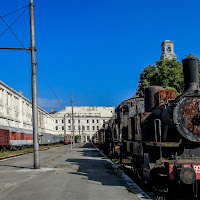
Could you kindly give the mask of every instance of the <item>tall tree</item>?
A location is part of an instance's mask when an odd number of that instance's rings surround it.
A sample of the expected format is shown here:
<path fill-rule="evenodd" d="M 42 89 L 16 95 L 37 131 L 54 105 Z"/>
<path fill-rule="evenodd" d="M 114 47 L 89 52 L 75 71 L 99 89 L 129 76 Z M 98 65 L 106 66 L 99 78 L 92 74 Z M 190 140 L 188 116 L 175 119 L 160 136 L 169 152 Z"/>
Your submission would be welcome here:
<path fill-rule="evenodd" d="M 182 64 L 178 61 L 175 59 L 171 59 L 173 60 L 160 60 L 155 63 L 155 65 L 149 65 L 148 67 L 144 68 L 140 76 L 139 84 L 137 90 L 137 94 L 141 97 L 145 96 L 144 95 L 144 91 L 145 87 L 154 85 L 158 85 L 163 87 L 167 89 L 174 89 L 179 93 L 181 93 L 183 89 L 183 79 Z"/>

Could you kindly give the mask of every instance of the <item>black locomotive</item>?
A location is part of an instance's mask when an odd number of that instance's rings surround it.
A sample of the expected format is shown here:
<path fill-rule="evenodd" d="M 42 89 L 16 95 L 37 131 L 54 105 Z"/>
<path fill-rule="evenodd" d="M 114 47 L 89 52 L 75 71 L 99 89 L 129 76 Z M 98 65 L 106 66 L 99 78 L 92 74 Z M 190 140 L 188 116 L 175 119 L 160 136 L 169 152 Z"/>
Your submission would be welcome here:
<path fill-rule="evenodd" d="M 104 125 L 104 128 L 97 132 L 93 138 L 94 143 L 99 144 L 112 153 L 118 155 L 122 163 L 133 166 L 135 172 L 141 176 L 147 181 L 151 183 L 158 191 L 164 192 L 168 192 L 169 183 L 191 186 L 196 196 L 198 189 L 198 182 L 200 179 L 200 100 L 199 77 L 199 60 L 195 58 L 187 58 L 182 61 L 183 65 L 184 81 L 184 92 L 176 98 L 176 92 L 171 90 L 165 90 L 159 86 L 151 86 L 145 89 L 145 98 L 132 97 L 121 103 L 116 109 L 116 116 Z"/>

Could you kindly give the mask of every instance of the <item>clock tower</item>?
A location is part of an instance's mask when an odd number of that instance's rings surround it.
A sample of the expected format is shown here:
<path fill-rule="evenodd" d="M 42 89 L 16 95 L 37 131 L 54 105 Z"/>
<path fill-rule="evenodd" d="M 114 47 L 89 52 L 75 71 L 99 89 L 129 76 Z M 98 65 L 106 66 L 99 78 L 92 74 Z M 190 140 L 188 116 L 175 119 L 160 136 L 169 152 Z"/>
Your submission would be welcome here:
<path fill-rule="evenodd" d="M 176 54 L 174 52 L 174 42 L 169 40 L 165 40 L 161 45 L 162 49 L 162 56 L 161 54 L 160 60 L 167 60 L 165 59 L 172 60 L 173 58 L 177 58 Z"/>

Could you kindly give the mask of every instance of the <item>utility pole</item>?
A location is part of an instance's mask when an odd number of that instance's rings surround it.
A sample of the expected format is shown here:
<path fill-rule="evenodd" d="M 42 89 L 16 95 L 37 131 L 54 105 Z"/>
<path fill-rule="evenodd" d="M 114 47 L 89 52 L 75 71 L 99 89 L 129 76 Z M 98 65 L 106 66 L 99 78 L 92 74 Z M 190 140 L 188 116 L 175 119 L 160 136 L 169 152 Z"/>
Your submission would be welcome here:
<path fill-rule="evenodd" d="M 39 147 L 38 128 L 38 111 L 37 92 L 37 85 L 36 66 L 36 55 L 35 38 L 35 34 L 34 15 L 34 7 L 33 0 L 30 0 L 30 21 L 31 39 L 31 56 L 32 74 L 32 109 L 33 127 L 33 143 L 34 153 L 33 151 L 34 157 L 34 169 L 38 169 L 40 167 L 39 164 Z"/>
<path fill-rule="evenodd" d="M 64 138 L 66 135 L 66 114 L 64 114 Z"/>
<path fill-rule="evenodd" d="M 72 129 L 72 115 L 70 115 L 70 119 L 71 133 L 71 149 L 73 149 L 73 142 Z"/>
<path fill-rule="evenodd" d="M 30 50 L 31 52 L 31 57 L 32 75 L 32 109 L 33 127 L 33 142 L 34 154 L 33 152 L 34 158 L 34 169 L 39 169 L 39 147 L 38 128 L 38 114 L 37 95 L 37 86 L 36 67 L 36 58 L 35 35 L 34 16 L 34 7 L 33 0 L 30 0 L 30 5 L 29 3 L 30 11 L 30 25 L 31 47 L 29 48 L 14 48 L 4 47 L 0 47 L 1 50 Z"/>
<path fill-rule="evenodd" d="M 78 115 L 78 119 L 79 127 L 78 125 L 79 131 L 79 143 L 80 141 L 80 122 L 79 113 Z"/>
<path fill-rule="evenodd" d="M 72 114 L 72 133 L 73 141 L 73 145 L 72 145 L 74 149 L 75 147 L 75 143 L 74 130 L 74 122 L 73 109 L 73 96 L 71 93 L 71 100 Z"/>

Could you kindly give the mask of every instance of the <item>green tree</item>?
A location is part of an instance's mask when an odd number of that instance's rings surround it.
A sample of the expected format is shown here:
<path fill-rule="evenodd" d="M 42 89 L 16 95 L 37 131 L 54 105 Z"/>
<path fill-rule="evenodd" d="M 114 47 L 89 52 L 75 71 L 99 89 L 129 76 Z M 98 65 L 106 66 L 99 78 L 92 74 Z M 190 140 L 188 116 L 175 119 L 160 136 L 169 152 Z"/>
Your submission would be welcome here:
<path fill-rule="evenodd" d="M 137 90 L 137 94 L 141 97 L 145 96 L 144 95 L 144 91 L 145 87 L 154 85 L 158 85 L 163 87 L 166 89 L 175 89 L 180 94 L 183 90 L 183 79 L 182 64 L 178 61 L 175 59 L 171 59 L 173 60 L 160 60 L 155 63 L 155 65 L 149 65 L 148 67 L 144 68 L 140 76 L 139 84 Z"/>

